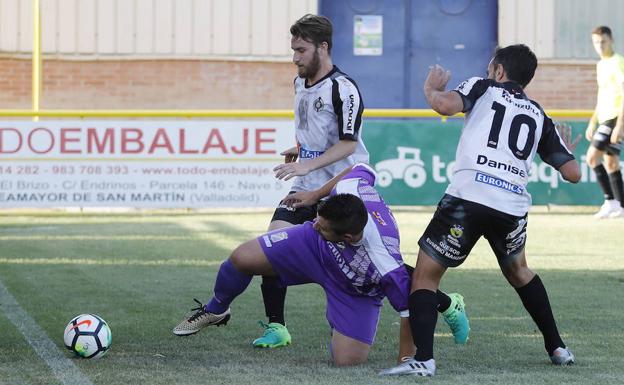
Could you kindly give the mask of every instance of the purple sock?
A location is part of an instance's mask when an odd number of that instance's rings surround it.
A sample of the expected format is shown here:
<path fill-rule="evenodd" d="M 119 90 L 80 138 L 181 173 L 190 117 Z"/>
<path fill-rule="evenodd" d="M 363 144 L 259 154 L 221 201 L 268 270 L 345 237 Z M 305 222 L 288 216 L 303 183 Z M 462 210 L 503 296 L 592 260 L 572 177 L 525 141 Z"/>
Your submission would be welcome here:
<path fill-rule="evenodd" d="M 229 308 L 232 301 L 245 290 L 254 276 L 239 272 L 229 259 L 221 264 L 216 280 L 214 290 L 214 297 L 203 307 L 206 311 L 211 313 L 220 314 L 224 312 Z"/>

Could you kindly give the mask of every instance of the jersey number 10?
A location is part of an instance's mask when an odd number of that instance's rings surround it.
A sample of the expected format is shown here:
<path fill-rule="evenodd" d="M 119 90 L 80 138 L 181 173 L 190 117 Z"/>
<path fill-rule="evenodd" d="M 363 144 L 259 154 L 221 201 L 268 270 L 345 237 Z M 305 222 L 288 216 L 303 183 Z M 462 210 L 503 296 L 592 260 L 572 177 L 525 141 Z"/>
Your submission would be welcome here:
<path fill-rule="evenodd" d="M 508 140 L 508 146 L 515 157 L 521 160 L 526 160 L 529 156 L 535 140 L 535 133 L 537 125 L 536 121 L 530 116 L 523 114 L 517 114 L 513 119 L 510 125 Z M 492 108 L 495 112 L 490 131 L 487 146 L 495 149 L 497 148 L 501 129 L 506 110 L 505 106 L 497 102 L 493 102 Z M 528 126 L 528 132 L 526 142 L 522 149 L 518 148 L 518 139 L 522 125 Z"/>

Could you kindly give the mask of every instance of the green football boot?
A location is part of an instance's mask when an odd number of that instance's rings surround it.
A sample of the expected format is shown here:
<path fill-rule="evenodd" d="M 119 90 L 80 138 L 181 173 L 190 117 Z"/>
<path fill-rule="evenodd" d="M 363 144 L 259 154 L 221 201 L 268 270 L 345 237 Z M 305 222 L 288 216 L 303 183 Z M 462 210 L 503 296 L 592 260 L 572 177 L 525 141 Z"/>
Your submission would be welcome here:
<path fill-rule="evenodd" d="M 267 324 L 259 320 L 259 324 L 264 328 L 264 332 L 262 336 L 253 341 L 252 346 L 262 348 L 273 348 L 285 346 L 289 345 L 291 342 L 291 337 L 287 329 L 284 325 L 277 323 L 271 323 Z"/>
<path fill-rule="evenodd" d="M 465 306 L 463 296 L 457 293 L 451 293 L 447 295 L 451 298 L 451 304 L 449 308 L 442 313 L 444 319 L 451 329 L 456 344 L 466 344 L 468 340 L 470 331 L 469 322 L 465 310 Z"/>

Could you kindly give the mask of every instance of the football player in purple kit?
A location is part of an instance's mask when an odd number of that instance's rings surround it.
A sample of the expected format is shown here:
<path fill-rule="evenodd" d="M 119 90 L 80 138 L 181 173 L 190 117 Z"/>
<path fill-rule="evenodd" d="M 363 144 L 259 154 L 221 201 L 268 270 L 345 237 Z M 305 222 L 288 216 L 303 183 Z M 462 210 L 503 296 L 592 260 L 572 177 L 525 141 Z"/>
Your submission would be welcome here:
<path fill-rule="evenodd" d="M 383 298 L 387 297 L 394 309 L 400 313 L 403 325 L 407 325 L 407 301 L 410 284 L 410 277 L 400 254 L 398 228 L 392 213 L 374 187 L 375 173 L 368 165 L 359 164 L 343 172 L 315 191 L 295 193 L 285 198 L 285 202 L 294 205 L 307 205 L 327 196 L 327 200 L 320 202 L 316 221 L 272 231 L 238 246 L 220 268 L 215 282 L 214 295 L 208 303 L 195 309 L 195 313 L 182 321 L 174 328 L 173 333 L 180 336 L 194 334 L 206 326 L 226 324 L 230 317 L 230 303 L 246 289 L 254 275 L 275 277 L 285 286 L 313 283 L 321 285 L 327 297 L 326 316 L 332 330 L 331 351 L 333 362 L 339 366 L 355 365 L 366 361 L 375 336 Z M 467 321 L 463 308 L 456 309 L 448 295 L 438 291 L 440 307 L 451 319 Z"/>

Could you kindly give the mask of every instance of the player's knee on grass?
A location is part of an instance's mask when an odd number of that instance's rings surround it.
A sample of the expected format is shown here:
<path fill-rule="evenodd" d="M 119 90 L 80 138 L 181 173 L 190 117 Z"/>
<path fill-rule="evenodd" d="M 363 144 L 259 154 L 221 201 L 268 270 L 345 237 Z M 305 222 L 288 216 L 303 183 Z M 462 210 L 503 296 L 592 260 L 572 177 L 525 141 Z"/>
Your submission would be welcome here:
<path fill-rule="evenodd" d="M 362 364 L 367 361 L 368 354 L 363 357 L 359 355 L 344 355 L 336 357 L 333 357 L 333 364 L 338 367 L 349 366 L 354 366 Z"/>
<path fill-rule="evenodd" d="M 339 366 L 352 366 L 361 364 L 367 361 L 368 355 L 370 351 L 370 345 L 346 336 L 333 329 L 330 351 L 334 365 Z"/>

